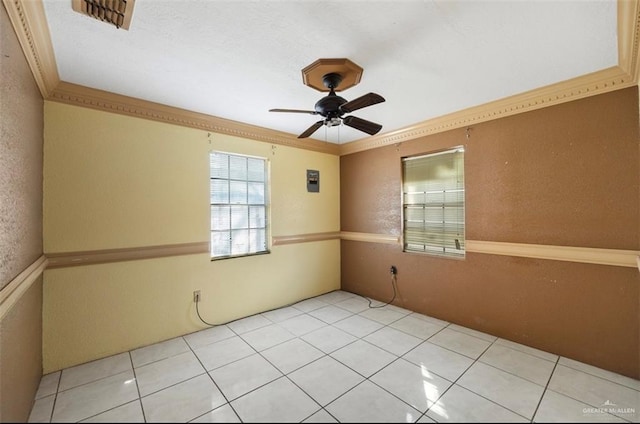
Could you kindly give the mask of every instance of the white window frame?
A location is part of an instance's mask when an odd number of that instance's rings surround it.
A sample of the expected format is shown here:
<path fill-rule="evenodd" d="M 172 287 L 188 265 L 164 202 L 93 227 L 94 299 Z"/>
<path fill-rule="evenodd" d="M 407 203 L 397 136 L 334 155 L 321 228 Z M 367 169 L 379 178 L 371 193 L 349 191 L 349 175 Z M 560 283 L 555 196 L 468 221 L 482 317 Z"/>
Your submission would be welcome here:
<path fill-rule="evenodd" d="M 465 196 L 464 173 L 464 147 L 458 147 L 429 154 L 402 158 L 402 216 L 403 252 L 420 253 L 438 256 L 463 259 L 465 255 Z M 446 172 L 444 168 L 440 171 L 435 168 L 443 165 L 449 162 L 454 168 Z M 422 180 L 417 174 L 433 175 Z M 418 167 L 411 171 L 407 171 L 408 164 Z M 447 157 L 443 155 L 458 155 Z M 428 167 L 434 167 L 430 171 Z"/>
<path fill-rule="evenodd" d="M 212 260 L 235 258 L 270 253 L 269 246 L 269 163 L 267 158 L 226 152 L 212 151 L 210 155 L 210 255 Z M 263 172 L 250 172 L 250 164 L 256 165 L 261 162 L 265 165 Z M 216 167 L 215 160 L 227 160 L 227 173 L 225 176 L 223 167 Z M 240 168 L 244 160 L 247 167 L 244 171 Z M 235 162 L 236 167 L 231 165 Z"/>

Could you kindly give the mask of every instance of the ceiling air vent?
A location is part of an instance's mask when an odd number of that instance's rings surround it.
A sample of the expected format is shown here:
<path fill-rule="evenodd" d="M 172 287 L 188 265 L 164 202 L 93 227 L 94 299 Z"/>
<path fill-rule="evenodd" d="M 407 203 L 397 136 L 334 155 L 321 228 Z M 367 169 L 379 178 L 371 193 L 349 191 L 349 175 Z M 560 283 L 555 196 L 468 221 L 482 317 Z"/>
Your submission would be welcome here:
<path fill-rule="evenodd" d="M 113 25 L 117 28 L 122 28 L 128 30 L 132 16 L 135 0 L 72 0 L 72 7 L 75 11 Z"/>

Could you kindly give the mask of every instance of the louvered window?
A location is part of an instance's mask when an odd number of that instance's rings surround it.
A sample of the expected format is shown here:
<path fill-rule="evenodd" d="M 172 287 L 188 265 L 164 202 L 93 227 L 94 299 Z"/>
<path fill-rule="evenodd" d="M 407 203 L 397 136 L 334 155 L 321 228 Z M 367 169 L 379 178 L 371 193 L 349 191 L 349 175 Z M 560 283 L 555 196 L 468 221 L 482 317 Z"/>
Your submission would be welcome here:
<path fill-rule="evenodd" d="M 464 257 L 465 251 L 464 231 L 465 227 L 464 149 L 460 148 L 452 150 L 416 157 L 403 158 L 403 224 L 404 250 L 408 252 L 421 252 L 454 257 Z"/>
<path fill-rule="evenodd" d="M 267 161 L 263 158 L 244 156 L 215 152 L 210 154 L 210 192 L 211 214 L 211 257 L 215 259 L 242 256 L 263 253 L 268 253 L 267 232 L 268 227 L 267 204 L 268 197 L 267 190 Z"/>

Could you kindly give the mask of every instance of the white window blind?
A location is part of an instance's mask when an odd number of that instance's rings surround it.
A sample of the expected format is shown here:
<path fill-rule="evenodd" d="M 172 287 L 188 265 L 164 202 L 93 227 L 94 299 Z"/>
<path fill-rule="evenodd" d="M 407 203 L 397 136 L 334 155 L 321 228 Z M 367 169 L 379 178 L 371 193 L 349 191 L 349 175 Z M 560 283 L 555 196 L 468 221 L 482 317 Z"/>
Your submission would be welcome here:
<path fill-rule="evenodd" d="M 241 256 L 268 252 L 267 237 L 267 159 L 213 152 L 210 156 L 210 193 L 211 215 L 211 258 L 219 258 Z"/>
<path fill-rule="evenodd" d="M 403 211 L 404 251 L 422 252 L 455 257 L 464 257 L 465 252 L 464 229 L 465 225 L 464 202 L 464 152 L 462 148 L 434 154 L 403 159 Z"/>

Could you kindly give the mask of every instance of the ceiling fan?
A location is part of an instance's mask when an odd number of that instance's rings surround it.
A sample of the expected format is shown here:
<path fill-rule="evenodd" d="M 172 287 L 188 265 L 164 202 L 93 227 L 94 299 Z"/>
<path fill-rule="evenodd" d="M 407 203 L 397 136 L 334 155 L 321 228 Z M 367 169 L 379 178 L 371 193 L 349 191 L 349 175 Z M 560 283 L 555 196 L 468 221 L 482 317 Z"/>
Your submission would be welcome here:
<path fill-rule="evenodd" d="M 381 129 L 382 125 L 360 118 L 353 116 L 342 116 L 356 110 L 386 101 L 383 97 L 375 93 L 369 93 L 350 101 L 336 95 L 335 91 L 342 80 L 342 76 L 338 73 L 332 72 L 324 75 L 322 79 L 324 86 L 329 89 L 329 94 L 315 103 L 314 110 L 284 109 L 269 109 L 270 112 L 304 113 L 314 115 L 321 115 L 323 119 L 315 123 L 297 137 L 300 138 L 306 138 L 310 136 L 323 125 L 330 127 L 340 125 L 341 123 L 371 135 L 378 133 Z"/>

